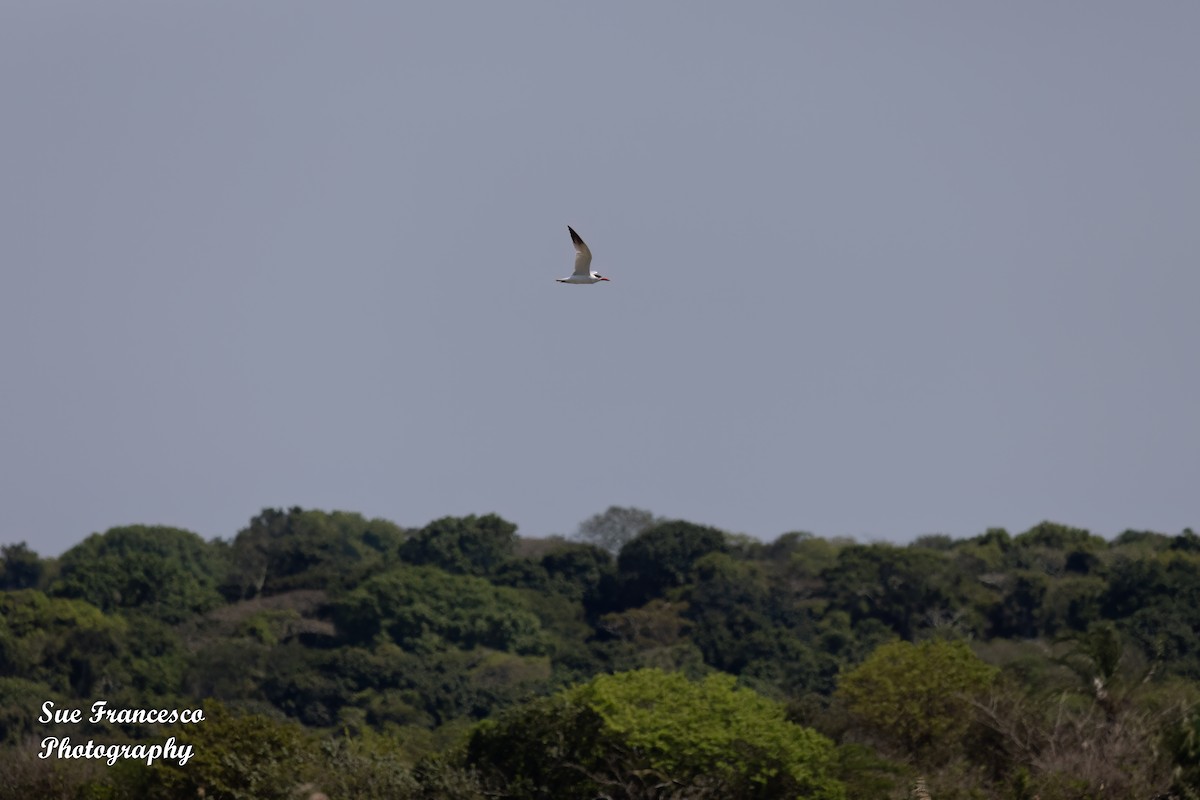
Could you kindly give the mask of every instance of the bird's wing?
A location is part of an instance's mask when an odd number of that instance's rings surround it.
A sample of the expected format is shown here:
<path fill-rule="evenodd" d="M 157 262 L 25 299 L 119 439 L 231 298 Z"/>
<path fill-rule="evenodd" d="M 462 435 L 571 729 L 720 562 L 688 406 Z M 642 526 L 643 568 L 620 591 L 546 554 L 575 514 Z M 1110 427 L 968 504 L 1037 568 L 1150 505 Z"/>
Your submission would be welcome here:
<path fill-rule="evenodd" d="M 568 225 L 569 231 L 577 253 L 575 261 L 574 271 L 573 275 L 580 276 L 590 277 L 591 273 L 591 267 L 592 255 L 588 247 L 576 232 Z"/>

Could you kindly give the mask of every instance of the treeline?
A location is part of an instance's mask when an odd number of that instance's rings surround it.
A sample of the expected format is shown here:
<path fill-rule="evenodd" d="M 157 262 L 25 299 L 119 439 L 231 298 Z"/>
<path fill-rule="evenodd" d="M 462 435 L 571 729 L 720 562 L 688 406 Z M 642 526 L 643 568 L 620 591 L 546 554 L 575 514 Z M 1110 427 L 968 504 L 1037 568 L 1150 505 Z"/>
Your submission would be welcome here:
<path fill-rule="evenodd" d="M 767 543 L 634 509 L 613 508 L 583 523 L 576 539 L 521 539 L 513 524 L 495 515 L 442 518 L 416 530 L 346 512 L 266 509 L 232 539 L 211 541 L 174 528 L 131 526 L 93 535 L 57 558 L 41 558 L 23 543 L 0 549 L 0 798 L 636 798 L 966 798 L 1017 800 L 1200 799 L 1200 535 L 1128 531 L 1110 541 L 1076 528 L 1046 522 L 1016 536 L 996 528 L 968 540 L 928 535 L 904 547 L 791 533 Z M 108 742 L 187 741 L 196 753 L 187 765 L 38 757 L 51 735 Z M 43 706 L 86 709 L 99 698 L 111 708 L 203 708 L 204 722 L 188 725 L 41 722 Z"/>

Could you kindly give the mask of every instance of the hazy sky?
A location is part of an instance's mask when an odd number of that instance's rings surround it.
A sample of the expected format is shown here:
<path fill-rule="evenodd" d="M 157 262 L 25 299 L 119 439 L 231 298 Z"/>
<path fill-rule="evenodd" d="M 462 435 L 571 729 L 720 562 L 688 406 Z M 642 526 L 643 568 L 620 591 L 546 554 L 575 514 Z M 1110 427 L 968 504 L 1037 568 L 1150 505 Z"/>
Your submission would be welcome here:
<path fill-rule="evenodd" d="M 114 524 L 168 524 L 228 539 L 268 505 L 351 510 L 417 527 L 439 516 L 496 511 L 532 537 L 565 532 L 610 505 L 628 505 L 769 539 L 789 530 L 903 541 L 928 532 L 970 536 L 997 525 L 1018 533 L 1046 518 L 1110 535 L 1131 527 L 1172 533 L 1200 525 L 1200 46 L 1200 4 L 1192 2 L 463 2 L 77 2 L 0 3 L 0 542 L 24 541 L 48 556 Z M 560 286 L 573 261 L 568 223 L 586 239 L 608 284 Z"/>

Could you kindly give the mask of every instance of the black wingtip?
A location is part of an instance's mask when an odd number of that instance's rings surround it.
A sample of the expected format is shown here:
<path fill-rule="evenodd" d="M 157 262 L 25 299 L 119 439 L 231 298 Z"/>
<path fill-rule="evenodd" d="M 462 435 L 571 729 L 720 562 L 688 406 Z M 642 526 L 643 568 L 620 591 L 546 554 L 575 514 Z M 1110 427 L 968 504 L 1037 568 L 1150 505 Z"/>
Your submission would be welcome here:
<path fill-rule="evenodd" d="M 578 245 L 583 243 L 581 238 L 574 230 L 571 226 L 568 226 L 568 229 L 571 235 L 573 242 Z"/>

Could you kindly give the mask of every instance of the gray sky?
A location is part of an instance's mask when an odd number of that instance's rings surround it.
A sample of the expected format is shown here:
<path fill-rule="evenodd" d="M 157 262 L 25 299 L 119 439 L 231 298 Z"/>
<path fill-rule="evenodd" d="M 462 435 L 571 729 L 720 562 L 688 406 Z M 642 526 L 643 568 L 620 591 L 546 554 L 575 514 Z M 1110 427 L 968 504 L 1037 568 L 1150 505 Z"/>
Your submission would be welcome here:
<path fill-rule="evenodd" d="M 1018 532 L 1046 518 L 1111 535 L 1131 526 L 1171 533 L 1200 524 L 1200 271 L 1200 5 L 1190 2 L 633 3 L 97 2 L 8 2 L 0 6 L 0 537 L 55 555 L 92 532 L 127 523 L 168 524 L 229 538 L 267 505 L 351 510 L 417 527 L 438 516 L 496 511 L 533 536 L 565 532 L 612 503 L 771 538 L 790 530 L 901 541 L 933 531 L 968 537 L 996 525 Z M 574 259 L 567 224 L 581 233 L 610 284 L 560 286 Z"/>

